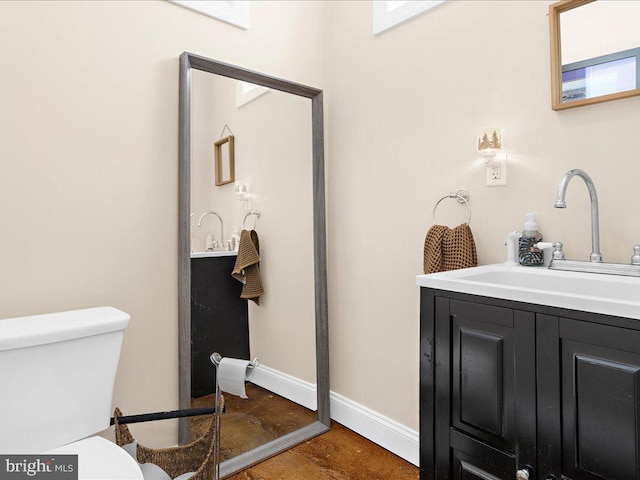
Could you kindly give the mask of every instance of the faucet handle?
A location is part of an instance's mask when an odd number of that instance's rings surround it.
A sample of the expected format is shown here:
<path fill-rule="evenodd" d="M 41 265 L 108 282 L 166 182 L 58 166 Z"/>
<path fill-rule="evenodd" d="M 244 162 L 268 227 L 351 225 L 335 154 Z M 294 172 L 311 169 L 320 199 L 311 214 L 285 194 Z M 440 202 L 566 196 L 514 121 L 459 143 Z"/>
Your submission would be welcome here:
<path fill-rule="evenodd" d="M 634 252 L 631 258 L 631 264 L 634 265 L 640 265 L 640 245 L 635 245 L 633 248 L 633 252 Z"/>
<path fill-rule="evenodd" d="M 508 245 L 508 243 L 514 241 L 522 236 L 521 232 L 516 230 L 517 231 L 509 232 L 507 235 L 504 245 Z"/>
<path fill-rule="evenodd" d="M 554 249 L 553 254 L 553 259 L 556 260 L 564 260 L 565 256 L 563 250 L 563 245 L 561 242 L 557 242 L 552 244 Z"/>
<path fill-rule="evenodd" d="M 517 231 L 512 232 L 508 233 L 505 241 L 505 245 L 507 245 L 507 259 L 505 265 L 518 266 L 517 255 L 517 241 L 521 236 L 521 232 Z"/>

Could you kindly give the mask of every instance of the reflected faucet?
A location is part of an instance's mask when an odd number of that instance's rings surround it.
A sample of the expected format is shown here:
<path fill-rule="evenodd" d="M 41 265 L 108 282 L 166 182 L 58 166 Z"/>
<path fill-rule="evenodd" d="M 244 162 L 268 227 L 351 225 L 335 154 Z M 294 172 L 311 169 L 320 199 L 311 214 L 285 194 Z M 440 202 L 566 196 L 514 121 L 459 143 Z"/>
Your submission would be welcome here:
<path fill-rule="evenodd" d="M 590 262 L 602 263 L 602 254 L 600 253 L 599 236 L 599 219 L 597 193 L 593 182 L 589 175 L 581 169 L 573 169 L 568 171 L 562 179 L 560 184 L 556 201 L 553 206 L 556 208 L 566 208 L 566 202 L 565 200 L 566 192 L 569 182 L 574 176 L 578 176 L 583 179 L 588 189 L 590 197 L 591 213 L 591 224 L 592 246 L 592 251 L 590 257 Z"/>
<path fill-rule="evenodd" d="M 197 226 L 200 227 L 205 216 L 209 215 L 210 214 L 215 216 L 219 219 L 220 225 L 220 233 L 221 235 L 220 246 L 224 246 L 224 238 L 223 221 L 219 214 L 213 211 L 208 211 L 201 215 L 198 222 Z"/>

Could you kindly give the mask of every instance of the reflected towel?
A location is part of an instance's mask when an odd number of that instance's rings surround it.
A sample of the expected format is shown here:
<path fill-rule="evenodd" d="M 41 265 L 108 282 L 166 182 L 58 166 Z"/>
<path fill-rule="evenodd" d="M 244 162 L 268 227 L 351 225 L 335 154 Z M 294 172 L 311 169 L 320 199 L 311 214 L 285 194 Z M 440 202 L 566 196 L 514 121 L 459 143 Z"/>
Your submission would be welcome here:
<path fill-rule="evenodd" d="M 473 235 L 469 227 L 466 223 L 458 226 L 452 229 L 446 226 L 440 225 L 435 225 L 430 228 L 426 235 L 424 244 L 423 271 L 425 274 L 471 267 L 477 266 L 477 253 Z"/>
<path fill-rule="evenodd" d="M 254 301 L 259 306 L 259 297 L 265 294 L 261 280 L 259 262 L 260 262 L 259 249 L 259 241 L 257 233 L 254 229 L 250 231 L 244 230 L 241 232 L 237 258 L 231 276 L 242 283 L 243 287 L 240 298 L 247 299 Z"/>

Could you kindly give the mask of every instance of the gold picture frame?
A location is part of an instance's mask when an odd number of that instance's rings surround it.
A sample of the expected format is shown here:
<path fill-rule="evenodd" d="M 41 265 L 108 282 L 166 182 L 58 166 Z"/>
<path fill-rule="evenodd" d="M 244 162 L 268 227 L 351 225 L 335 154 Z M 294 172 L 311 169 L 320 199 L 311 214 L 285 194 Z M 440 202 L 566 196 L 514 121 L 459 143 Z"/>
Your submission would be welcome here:
<path fill-rule="evenodd" d="M 214 143 L 215 175 L 215 185 L 219 186 L 235 182 L 235 169 L 234 146 L 234 135 L 229 135 L 229 136 L 222 138 Z"/>

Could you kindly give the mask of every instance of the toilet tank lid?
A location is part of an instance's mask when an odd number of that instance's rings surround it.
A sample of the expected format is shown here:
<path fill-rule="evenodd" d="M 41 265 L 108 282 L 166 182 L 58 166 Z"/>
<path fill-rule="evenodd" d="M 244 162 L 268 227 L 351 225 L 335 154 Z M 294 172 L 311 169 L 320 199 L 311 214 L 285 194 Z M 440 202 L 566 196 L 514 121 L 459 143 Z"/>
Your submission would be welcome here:
<path fill-rule="evenodd" d="M 97 307 L 86 309 L 5 319 L 0 320 L 0 351 L 9 350 L 64 341 L 76 338 L 86 337 L 126 329 L 131 317 L 126 313 L 112 307 Z"/>

